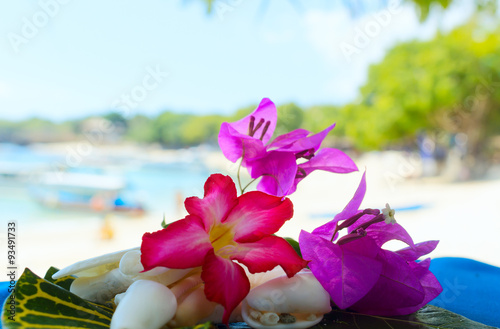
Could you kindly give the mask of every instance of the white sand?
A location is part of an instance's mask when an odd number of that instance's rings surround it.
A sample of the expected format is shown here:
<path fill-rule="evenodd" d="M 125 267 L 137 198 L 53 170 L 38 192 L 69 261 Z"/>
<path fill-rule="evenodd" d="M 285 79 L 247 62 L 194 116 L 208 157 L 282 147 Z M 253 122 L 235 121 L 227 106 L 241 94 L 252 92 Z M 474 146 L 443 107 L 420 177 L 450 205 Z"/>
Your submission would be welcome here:
<path fill-rule="evenodd" d="M 418 164 L 408 166 L 408 161 L 393 154 L 388 153 L 364 156 L 356 162 L 362 171 L 366 165 L 368 187 L 363 207 L 383 208 L 387 202 L 395 209 L 421 205 L 421 209 L 396 212 L 396 220 L 405 227 L 416 242 L 428 240 L 441 240 L 432 257 L 450 256 L 471 258 L 500 267 L 500 217 L 499 212 L 500 180 L 462 183 L 448 183 L 437 180 L 407 180 L 402 177 L 418 175 Z M 126 218 L 114 215 L 109 221 L 115 237 L 108 241 L 100 239 L 103 222 L 102 216 L 90 215 L 87 221 L 68 220 L 51 227 L 42 221 L 28 225 L 19 222 L 18 249 L 19 267 L 28 267 L 42 276 L 51 265 L 61 268 L 77 261 L 103 254 L 140 245 L 142 233 L 159 230 L 163 213 L 151 213 L 142 218 Z M 295 217 L 285 225 L 278 234 L 297 238 L 301 229 L 309 231 L 331 219 L 328 214 L 332 215 L 342 210 L 353 194 L 363 173 L 340 175 L 316 171 L 300 184 L 298 190 L 291 198 L 295 206 Z M 167 218 L 176 218 L 181 216 L 167 213 Z M 212 163 L 225 163 L 212 159 Z"/>

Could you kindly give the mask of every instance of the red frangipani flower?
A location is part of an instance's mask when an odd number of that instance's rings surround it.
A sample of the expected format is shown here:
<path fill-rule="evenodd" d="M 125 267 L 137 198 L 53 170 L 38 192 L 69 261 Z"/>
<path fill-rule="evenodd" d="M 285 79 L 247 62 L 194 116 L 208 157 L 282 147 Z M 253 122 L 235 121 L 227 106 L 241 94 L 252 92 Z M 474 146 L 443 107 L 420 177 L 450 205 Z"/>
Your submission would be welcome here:
<path fill-rule="evenodd" d="M 335 124 L 316 134 L 312 134 L 308 130 L 298 129 L 276 137 L 272 142 L 271 140 L 277 121 L 277 111 L 273 102 L 265 97 L 256 109 L 248 116 L 236 122 L 230 123 L 224 122 L 221 126 L 218 138 L 220 147 L 226 158 L 233 162 L 242 159 L 241 165 L 247 168 L 252 178 L 262 177 L 257 187 L 258 190 L 277 196 L 284 196 L 292 194 L 296 189 L 298 183 L 314 170 L 323 170 L 338 173 L 347 173 L 358 170 L 352 159 L 343 152 L 337 149 L 329 148 L 320 149 L 321 143 L 330 131 L 334 128 Z M 305 162 L 297 163 L 298 159 L 305 159 Z"/>
<path fill-rule="evenodd" d="M 264 272 L 280 265 L 290 278 L 307 265 L 284 239 L 272 235 L 293 215 L 293 205 L 289 199 L 284 199 L 256 191 L 246 193 L 238 197 L 235 185 L 229 176 L 214 174 L 206 180 L 204 198 L 190 197 L 185 200 L 185 207 L 189 214 L 185 218 L 172 223 L 166 228 L 157 232 L 144 234 L 141 249 L 141 261 L 146 271 L 159 266 L 177 269 L 201 267 L 201 277 L 205 284 L 204 291 L 208 299 L 223 305 L 225 309 L 223 320 L 226 324 L 231 313 L 249 292 L 250 284 L 243 268 L 236 261 L 246 266 L 250 273 Z"/>
<path fill-rule="evenodd" d="M 302 230 L 299 241 L 303 258 L 310 261 L 309 267 L 318 280 L 329 293 L 334 303 L 342 310 L 348 308 L 362 313 L 388 316 L 405 315 L 415 312 L 440 294 L 442 288 L 434 275 L 429 270 L 430 258 L 417 263 L 417 259 L 433 250 L 439 241 L 428 241 L 415 244 L 404 228 L 395 222 L 393 210 L 387 206 L 381 212 L 376 209 L 358 210 L 366 190 L 365 174 L 353 198 L 342 212 L 335 216 L 333 220 L 309 233 Z M 390 251 L 382 248 L 385 243 L 392 240 L 400 240 L 409 246 L 398 251 Z M 338 232 L 346 227 L 349 233 L 340 238 Z"/>

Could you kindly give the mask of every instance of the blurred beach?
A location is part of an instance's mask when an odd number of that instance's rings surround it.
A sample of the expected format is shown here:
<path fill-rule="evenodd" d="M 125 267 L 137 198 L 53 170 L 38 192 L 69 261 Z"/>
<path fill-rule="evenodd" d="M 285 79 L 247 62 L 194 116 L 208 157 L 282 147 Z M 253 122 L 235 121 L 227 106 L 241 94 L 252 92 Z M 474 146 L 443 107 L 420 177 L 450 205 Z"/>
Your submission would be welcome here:
<path fill-rule="evenodd" d="M 211 173 L 219 172 L 236 176 L 237 166 L 225 159 L 218 149 L 206 146 L 177 150 L 166 150 L 158 147 L 130 145 L 95 147 L 90 155 L 81 158 L 78 166 L 67 166 L 71 148 L 75 150 L 76 144 L 45 144 L 26 146 L 17 146 L 1 144 L 0 162 L 5 173 L 10 170 L 0 181 L 0 205 L 5 223 L 1 230 L 5 232 L 8 221 L 17 220 L 17 256 L 19 267 L 27 267 L 41 275 L 51 266 L 61 268 L 84 259 L 119 250 L 139 246 L 143 233 L 159 230 L 164 217 L 167 223 L 185 217 L 183 199 L 190 196 L 203 197 L 203 184 Z M 278 234 L 298 239 L 301 229 L 311 232 L 314 228 L 327 222 L 347 204 L 357 187 L 365 168 L 367 173 L 367 192 L 362 207 L 384 208 L 386 203 L 396 210 L 396 220 L 405 227 L 416 242 L 428 240 L 440 240 L 438 247 L 430 257 L 450 256 L 471 258 L 500 267 L 499 242 L 497 235 L 500 230 L 499 201 L 500 180 L 492 168 L 487 179 L 479 181 L 457 182 L 452 181 L 453 164 L 448 164 L 441 175 L 425 177 L 425 165 L 416 154 L 392 151 L 367 153 L 354 159 L 361 172 L 342 175 L 316 171 L 300 183 L 297 192 L 291 196 L 294 206 L 295 217 L 285 224 Z M 34 199 L 31 191 L 40 183 L 38 177 L 46 171 L 54 171 L 56 167 L 71 172 L 99 172 L 104 176 L 120 177 L 128 183 L 122 192 L 125 198 L 143 206 L 144 212 L 130 214 L 118 211 L 109 211 L 62 209 L 41 204 Z M 246 173 L 241 177 L 244 182 L 250 181 Z M 398 248 L 404 245 L 393 244 L 388 248 Z"/>

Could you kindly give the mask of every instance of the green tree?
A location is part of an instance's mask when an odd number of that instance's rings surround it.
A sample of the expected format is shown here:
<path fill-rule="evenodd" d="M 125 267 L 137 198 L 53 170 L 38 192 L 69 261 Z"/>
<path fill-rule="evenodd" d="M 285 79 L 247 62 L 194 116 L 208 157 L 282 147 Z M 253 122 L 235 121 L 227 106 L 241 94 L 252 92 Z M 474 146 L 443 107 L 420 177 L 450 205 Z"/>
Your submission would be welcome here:
<path fill-rule="evenodd" d="M 304 113 L 302 109 L 294 103 L 290 103 L 277 106 L 278 119 L 275 132 L 275 136 L 286 133 L 293 130 L 300 128 L 302 126 L 304 118 Z"/>
<path fill-rule="evenodd" d="M 339 147 L 350 147 L 352 143 L 350 140 L 345 137 L 346 133 L 346 127 L 353 123 L 347 121 L 346 116 L 347 107 L 331 105 L 316 105 L 307 109 L 304 114 L 304 119 L 302 127 L 312 132 L 316 133 L 325 129 L 335 122 L 336 125 L 334 130 L 328 134 L 323 143 L 324 146 Z"/>
<path fill-rule="evenodd" d="M 108 120 L 117 128 L 124 132 L 128 127 L 128 122 L 126 118 L 120 113 L 116 112 L 111 112 L 103 116 L 103 118 Z"/>
<path fill-rule="evenodd" d="M 385 147 L 403 141 L 414 141 L 417 134 L 422 131 L 430 133 L 442 131 L 453 134 L 462 133 L 468 137 L 468 155 L 470 159 L 484 158 L 483 147 L 492 134 L 499 133 L 500 83 L 500 44 L 499 29 L 489 30 L 472 21 L 466 25 L 455 30 L 448 34 L 440 34 L 430 41 L 414 41 L 401 44 L 389 51 L 382 62 L 370 68 L 367 82 L 361 89 L 361 103 L 346 106 L 347 119 L 350 123 L 346 128 L 346 132 L 360 148 L 368 149 Z"/>
<path fill-rule="evenodd" d="M 54 123 L 50 121 L 38 118 L 32 118 L 23 121 L 17 122 L 0 121 L 0 142 L 8 142 L 20 144 L 27 144 L 35 142 L 49 142 L 66 141 L 74 139 L 75 135 L 73 130 L 73 126 L 70 122 L 60 123 Z"/>
<path fill-rule="evenodd" d="M 182 128 L 181 133 L 181 140 L 184 145 L 189 145 L 189 146 L 202 144 L 206 143 L 215 144 L 217 143 L 217 138 L 219 130 L 221 124 L 224 120 L 224 117 L 217 115 L 208 115 L 206 116 L 194 116 L 185 122 Z"/>
<path fill-rule="evenodd" d="M 161 114 L 154 120 L 153 127 L 155 140 L 168 147 L 173 147 L 175 148 L 184 146 L 182 142 L 182 130 L 186 121 L 190 119 L 193 115 L 185 114 L 179 114 L 168 111 Z"/>
<path fill-rule="evenodd" d="M 153 120 L 146 116 L 142 115 L 137 115 L 128 120 L 127 124 L 128 128 L 125 138 L 129 140 L 141 143 L 146 143 L 155 142 L 155 132 L 153 128 Z"/>

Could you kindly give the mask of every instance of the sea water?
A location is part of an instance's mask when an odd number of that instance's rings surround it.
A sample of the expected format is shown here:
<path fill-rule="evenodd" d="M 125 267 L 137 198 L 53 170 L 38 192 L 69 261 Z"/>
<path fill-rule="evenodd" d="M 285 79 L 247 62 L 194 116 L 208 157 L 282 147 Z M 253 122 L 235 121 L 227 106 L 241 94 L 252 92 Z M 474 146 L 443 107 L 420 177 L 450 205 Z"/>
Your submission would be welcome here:
<path fill-rule="evenodd" d="M 192 196 L 203 197 L 203 185 L 210 174 L 210 170 L 204 166 L 203 162 L 195 159 L 179 161 L 162 162 L 149 161 L 132 156 L 116 158 L 108 156 L 103 158 L 95 157 L 77 166 L 66 166 L 61 169 L 61 164 L 65 163 L 66 154 L 59 152 L 52 152 L 32 146 L 21 146 L 9 144 L 0 144 L 0 210 L 4 218 L 13 219 L 27 223 L 45 221 L 61 221 L 68 218 L 74 219 L 79 218 L 83 219 L 97 215 L 92 212 L 72 209 L 51 208 L 37 202 L 33 195 L 40 182 L 40 175 L 49 172 L 69 172 L 90 173 L 123 178 L 127 186 L 120 193 L 120 198 L 132 204 L 139 204 L 145 209 L 146 213 L 156 212 L 175 213 L 182 204 L 185 197 Z"/>

